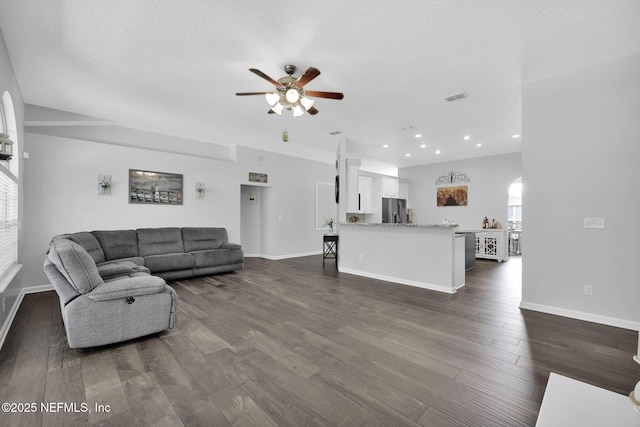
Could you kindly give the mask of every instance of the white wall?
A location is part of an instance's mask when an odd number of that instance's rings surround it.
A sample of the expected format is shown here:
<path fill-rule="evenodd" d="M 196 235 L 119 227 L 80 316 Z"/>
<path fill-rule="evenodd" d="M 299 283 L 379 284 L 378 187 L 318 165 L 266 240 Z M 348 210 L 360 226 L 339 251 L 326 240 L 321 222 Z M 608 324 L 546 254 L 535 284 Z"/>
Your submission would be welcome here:
<path fill-rule="evenodd" d="M 248 184 L 248 172 L 268 173 L 270 187 L 262 195 L 269 195 L 269 208 L 261 223 L 266 237 L 263 241 L 264 255 L 276 258 L 321 250 L 321 232 L 315 231 L 315 181 L 328 180 L 333 174 L 333 165 L 250 149 L 238 149 L 238 163 L 173 154 L 142 149 L 26 133 L 26 149 L 31 154 L 25 165 L 25 184 L 23 272 L 24 282 L 30 286 L 49 283 L 42 271 L 43 258 L 51 236 L 62 233 L 103 229 L 132 229 L 144 227 L 181 226 L 222 226 L 228 228 L 230 241 L 241 242 L 241 184 Z M 184 174 L 184 204 L 180 206 L 137 205 L 128 203 L 128 172 L 129 168 Z M 112 196 L 97 195 L 97 174 L 112 174 Z M 206 182 L 206 191 L 204 200 L 195 200 L 195 182 Z"/>
<path fill-rule="evenodd" d="M 523 100 L 523 221 L 525 254 L 523 258 L 523 307 L 640 330 L 640 207 L 638 163 L 640 159 L 640 52 L 624 57 L 525 85 Z M 605 229 L 584 229 L 583 222 L 584 217 L 604 217 L 606 222 Z M 585 296 L 583 287 L 588 284 L 594 287 L 593 296 Z"/>
<path fill-rule="evenodd" d="M 416 216 L 416 222 L 423 224 L 439 224 L 445 219 L 454 220 L 463 228 L 481 228 L 483 219 L 486 215 L 490 221 L 495 218 L 505 229 L 507 225 L 507 214 L 508 192 L 509 187 L 514 180 L 522 176 L 520 152 L 508 154 L 403 168 L 399 169 L 399 177 L 409 180 L 409 196 L 408 207 L 413 209 Z M 436 189 L 447 185 L 435 185 L 436 178 L 449 172 L 458 172 L 467 174 L 470 178 L 470 182 L 451 186 L 464 185 L 468 186 L 468 206 L 436 206 Z"/>
<path fill-rule="evenodd" d="M 261 238 L 262 255 L 267 258 L 276 259 L 287 257 L 321 253 L 323 230 L 315 230 L 316 194 L 316 181 L 325 182 L 333 182 L 335 177 L 335 164 L 322 163 L 244 147 L 238 147 L 238 165 L 241 183 L 248 184 L 248 172 L 268 173 L 268 186 L 262 188 L 260 205 L 262 217 L 261 222 L 262 231 Z"/>

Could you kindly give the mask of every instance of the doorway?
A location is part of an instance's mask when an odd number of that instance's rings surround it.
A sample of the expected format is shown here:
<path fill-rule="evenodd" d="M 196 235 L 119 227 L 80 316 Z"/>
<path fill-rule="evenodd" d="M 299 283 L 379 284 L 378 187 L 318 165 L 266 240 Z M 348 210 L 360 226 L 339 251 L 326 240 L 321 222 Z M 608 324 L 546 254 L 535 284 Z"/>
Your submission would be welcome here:
<path fill-rule="evenodd" d="M 262 212 L 264 188 L 259 186 L 245 185 L 241 185 L 241 205 L 240 209 L 241 215 L 241 226 L 240 230 L 241 240 L 241 244 L 246 257 L 260 257 L 263 253 L 263 244 L 262 240 L 263 230 L 263 216 Z"/>
<path fill-rule="evenodd" d="M 522 176 L 513 181 L 509 188 L 508 205 L 508 212 L 509 248 L 509 255 L 513 256 L 522 255 L 522 235 L 523 231 L 522 226 Z"/>

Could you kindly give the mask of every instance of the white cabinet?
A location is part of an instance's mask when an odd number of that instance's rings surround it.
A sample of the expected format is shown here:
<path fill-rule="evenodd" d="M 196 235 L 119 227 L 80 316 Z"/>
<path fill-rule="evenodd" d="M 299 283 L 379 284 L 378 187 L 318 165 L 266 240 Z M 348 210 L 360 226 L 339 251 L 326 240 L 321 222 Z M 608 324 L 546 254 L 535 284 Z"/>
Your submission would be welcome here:
<path fill-rule="evenodd" d="M 347 159 L 346 162 L 346 212 L 358 212 L 359 174 L 359 168 L 361 163 L 361 159 Z"/>
<path fill-rule="evenodd" d="M 387 198 L 398 198 L 399 192 L 399 180 L 397 179 L 384 177 L 382 180 L 382 197 Z"/>
<path fill-rule="evenodd" d="M 476 232 L 476 248 L 475 253 L 477 258 L 493 259 L 499 261 L 499 262 L 508 260 L 508 245 L 507 230 L 497 229 L 495 230 Z"/>
<path fill-rule="evenodd" d="M 359 179 L 360 208 L 360 211 L 365 211 L 369 212 L 373 210 L 372 203 L 373 179 L 372 177 L 364 176 L 360 176 Z"/>

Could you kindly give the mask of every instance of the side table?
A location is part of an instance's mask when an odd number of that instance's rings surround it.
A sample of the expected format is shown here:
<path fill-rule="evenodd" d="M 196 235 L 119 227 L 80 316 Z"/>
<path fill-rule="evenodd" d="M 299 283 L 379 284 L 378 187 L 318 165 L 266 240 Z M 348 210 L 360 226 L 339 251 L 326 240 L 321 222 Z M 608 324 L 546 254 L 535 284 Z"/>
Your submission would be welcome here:
<path fill-rule="evenodd" d="M 325 265 L 325 259 L 329 258 L 330 260 L 331 258 L 335 259 L 336 269 L 338 268 L 338 244 L 339 236 L 335 234 L 324 234 L 323 237 L 323 269 Z"/>

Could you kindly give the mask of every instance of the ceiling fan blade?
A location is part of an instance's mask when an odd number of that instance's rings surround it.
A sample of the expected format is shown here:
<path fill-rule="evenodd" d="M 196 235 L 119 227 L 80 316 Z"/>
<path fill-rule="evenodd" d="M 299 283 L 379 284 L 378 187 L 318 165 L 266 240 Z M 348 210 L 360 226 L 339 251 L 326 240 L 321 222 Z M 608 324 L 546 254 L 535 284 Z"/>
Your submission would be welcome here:
<path fill-rule="evenodd" d="M 296 88 L 301 88 L 319 75 L 320 75 L 320 70 L 317 69 L 317 68 L 311 67 L 306 71 L 291 85 Z"/>
<path fill-rule="evenodd" d="M 314 107 L 312 107 L 307 110 L 307 111 L 310 115 L 314 115 L 318 113 L 320 111 Z"/>
<path fill-rule="evenodd" d="M 241 96 L 258 95 L 264 95 L 272 92 L 245 92 L 243 93 L 236 93 L 237 96 Z"/>
<path fill-rule="evenodd" d="M 249 71 L 250 71 L 264 79 L 271 83 L 277 87 L 282 87 L 282 85 L 278 82 L 261 71 L 257 69 L 253 68 L 250 68 Z"/>
<path fill-rule="evenodd" d="M 344 96 L 343 93 L 334 92 L 314 91 L 305 91 L 305 96 L 312 97 L 325 98 L 341 100 Z"/>

